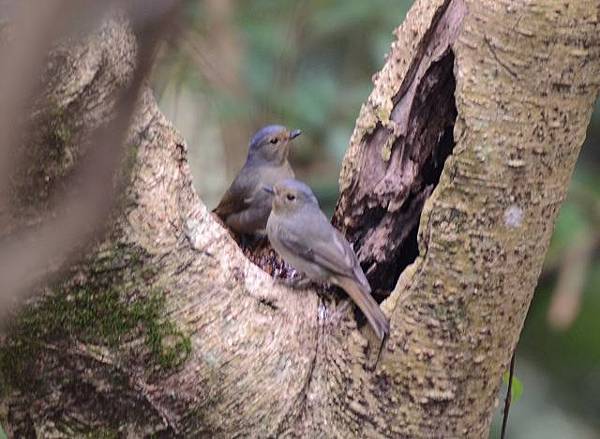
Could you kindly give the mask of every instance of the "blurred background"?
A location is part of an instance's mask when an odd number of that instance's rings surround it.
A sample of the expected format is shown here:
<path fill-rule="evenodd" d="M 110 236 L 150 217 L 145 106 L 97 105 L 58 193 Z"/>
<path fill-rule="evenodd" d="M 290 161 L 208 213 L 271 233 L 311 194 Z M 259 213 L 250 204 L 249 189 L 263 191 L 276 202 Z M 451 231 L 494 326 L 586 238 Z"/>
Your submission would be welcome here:
<path fill-rule="evenodd" d="M 278 123 L 303 130 L 292 151 L 292 161 L 299 177 L 311 184 L 328 215 L 332 213 L 337 196 L 339 167 L 362 103 L 372 89 L 371 76 L 381 68 L 393 37 L 392 32 L 401 22 L 412 2 L 395 0 L 278 0 L 205 0 L 189 4 L 178 45 L 165 47 L 153 79 L 161 108 L 183 134 L 188 142 L 196 187 L 208 206 L 214 207 L 245 159 L 248 139 L 257 128 L 268 123 Z M 562 207 L 543 273 L 519 344 L 516 363 L 516 374 L 523 392 L 512 400 L 508 434 L 512 438 L 600 438 L 600 242 L 600 107 L 597 103 L 586 141 L 570 186 L 569 195 Z M 500 416 L 505 390 L 501 391 L 491 437 L 499 437 Z"/>

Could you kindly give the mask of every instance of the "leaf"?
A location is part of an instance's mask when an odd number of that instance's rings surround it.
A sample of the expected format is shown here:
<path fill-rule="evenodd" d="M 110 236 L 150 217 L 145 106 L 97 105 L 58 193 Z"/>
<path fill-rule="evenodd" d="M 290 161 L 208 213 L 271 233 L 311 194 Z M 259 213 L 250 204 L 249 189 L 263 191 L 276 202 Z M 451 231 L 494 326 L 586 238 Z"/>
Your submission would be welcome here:
<path fill-rule="evenodd" d="M 511 397 L 511 403 L 515 403 L 519 401 L 523 393 L 523 385 L 521 381 L 513 374 L 512 382 Z M 503 383 L 508 386 L 509 378 L 509 373 L 508 371 L 503 374 Z"/>
<path fill-rule="evenodd" d="M 3 429 L 1 425 L 0 426 L 0 439 L 8 439 L 8 436 L 7 435 Z"/>

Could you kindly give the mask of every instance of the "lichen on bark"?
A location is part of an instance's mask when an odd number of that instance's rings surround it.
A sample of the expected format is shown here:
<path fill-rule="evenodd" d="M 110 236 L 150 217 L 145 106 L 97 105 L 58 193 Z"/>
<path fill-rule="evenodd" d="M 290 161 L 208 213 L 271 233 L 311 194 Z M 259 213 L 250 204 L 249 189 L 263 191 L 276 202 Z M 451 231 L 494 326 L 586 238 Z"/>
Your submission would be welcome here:
<path fill-rule="evenodd" d="M 47 287 L 44 295 L 21 311 L 19 318 L 6 329 L 7 342 L 0 348 L 0 377 L 5 376 L 4 381 L 16 385 L 22 390 L 35 383 L 41 375 L 35 369 L 35 361 L 44 345 L 51 345 L 61 350 L 63 340 L 76 339 L 114 361 L 148 363 L 147 372 L 151 373 L 176 367 L 188 358 L 191 348 L 189 337 L 171 321 L 165 318 L 165 294 L 155 280 L 160 267 L 153 267 L 143 249 L 115 246 L 97 251 L 94 261 L 82 261 L 78 270 L 66 281 Z M 142 344 L 133 342 L 142 339 Z"/>

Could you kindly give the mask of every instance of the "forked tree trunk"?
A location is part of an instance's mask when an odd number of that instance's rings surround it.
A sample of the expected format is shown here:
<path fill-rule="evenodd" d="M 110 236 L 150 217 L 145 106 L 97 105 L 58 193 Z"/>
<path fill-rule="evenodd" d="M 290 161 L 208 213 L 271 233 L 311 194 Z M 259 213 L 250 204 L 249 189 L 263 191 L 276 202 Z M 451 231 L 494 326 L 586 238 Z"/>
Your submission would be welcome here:
<path fill-rule="evenodd" d="M 358 315 L 334 316 L 334 301 L 311 290 L 289 290 L 248 260 L 199 199 L 192 186 L 185 142 L 159 111 L 150 91 L 144 93 L 128 140 L 130 181 L 121 197 L 104 240 L 50 286 L 12 322 L 0 349 L 0 422 L 11 436 L 78 437 L 85 433 L 135 437 L 146 435 L 200 437 L 487 437 L 502 375 L 515 347 L 538 278 L 560 204 L 564 197 L 600 85 L 600 9 L 597 1 L 417 0 L 398 31 L 385 65 L 374 81 L 374 90 L 360 112 L 340 176 L 341 195 L 334 220 L 356 244 L 361 260 L 391 322 L 391 334 L 374 371 L 377 344 Z M 110 116 L 115 93 L 130 77 L 135 47 L 126 25 L 111 20 L 91 39 L 55 53 L 47 91 L 53 106 L 37 114 L 36 144 L 26 144 L 29 194 L 19 206 L 31 222 L 44 213 L 47 200 L 80 160 L 83 137 Z M 277 273 L 277 263 L 268 255 L 254 255 L 257 264 Z"/>

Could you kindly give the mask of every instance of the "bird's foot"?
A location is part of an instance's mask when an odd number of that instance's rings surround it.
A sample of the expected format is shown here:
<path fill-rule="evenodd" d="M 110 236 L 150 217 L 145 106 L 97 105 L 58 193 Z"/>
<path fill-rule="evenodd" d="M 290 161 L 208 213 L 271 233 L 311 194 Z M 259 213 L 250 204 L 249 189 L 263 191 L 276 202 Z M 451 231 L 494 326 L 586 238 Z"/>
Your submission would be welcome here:
<path fill-rule="evenodd" d="M 304 276 L 299 276 L 297 275 L 290 278 L 281 278 L 277 279 L 277 282 L 282 284 L 290 288 L 297 289 L 304 289 L 308 287 L 311 283 L 310 279 Z"/>

